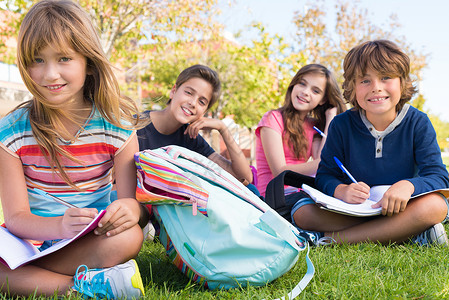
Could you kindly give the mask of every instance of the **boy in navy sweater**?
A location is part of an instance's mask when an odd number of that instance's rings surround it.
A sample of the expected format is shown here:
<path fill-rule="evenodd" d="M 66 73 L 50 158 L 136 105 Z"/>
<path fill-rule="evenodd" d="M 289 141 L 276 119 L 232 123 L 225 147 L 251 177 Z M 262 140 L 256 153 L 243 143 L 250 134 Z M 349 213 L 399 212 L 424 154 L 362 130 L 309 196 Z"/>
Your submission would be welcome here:
<path fill-rule="evenodd" d="M 406 103 L 416 92 L 409 74 L 410 70 L 409 57 L 390 41 L 384 40 L 366 42 L 352 49 L 344 59 L 344 96 L 355 108 L 334 118 L 329 128 L 327 140 L 321 155 L 321 160 L 316 177 L 316 186 L 325 193 L 348 203 L 363 203 L 369 196 L 370 186 L 381 185 L 391 185 L 379 202 L 372 207 L 382 207 L 382 216 L 367 218 L 353 217 L 322 210 L 313 204 L 305 204 L 297 210 L 293 216 L 296 226 L 306 231 L 318 241 L 323 237 L 339 243 L 356 243 L 366 241 L 380 242 L 386 244 L 395 242 L 399 243 L 411 240 L 419 245 L 441 244 L 448 245 L 448 239 L 442 223 L 448 216 L 447 200 L 441 193 L 432 191 L 449 188 L 448 172 L 442 161 L 435 131 L 427 115 Z M 334 156 L 338 158 L 358 182 L 352 182 L 346 174 L 342 172 L 334 160 Z M 415 198 L 410 198 L 423 193 L 428 194 Z"/>

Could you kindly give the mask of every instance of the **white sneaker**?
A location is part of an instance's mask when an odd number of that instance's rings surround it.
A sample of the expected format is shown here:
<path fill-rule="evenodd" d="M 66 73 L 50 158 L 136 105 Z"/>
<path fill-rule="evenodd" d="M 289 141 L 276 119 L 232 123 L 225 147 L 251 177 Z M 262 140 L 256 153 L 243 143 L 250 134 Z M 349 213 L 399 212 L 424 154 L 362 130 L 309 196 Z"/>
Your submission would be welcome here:
<path fill-rule="evenodd" d="M 441 223 L 438 223 L 423 232 L 412 238 L 412 242 L 417 244 L 421 246 L 440 245 L 448 246 L 449 245 L 449 241 L 444 227 Z"/>
<path fill-rule="evenodd" d="M 133 259 L 127 262 L 110 268 L 98 269 L 88 269 L 88 267 L 84 265 L 79 266 L 74 277 L 74 286 L 71 288 L 85 296 L 97 299 L 101 299 L 105 298 L 109 299 L 126 298 L 139 298 L 144 295 L 144 288 L 138 267 L 136 261 Z M 79 270 L 84 268 L 84 271 Z"/>
<path fill-rule="evenodd" d="M 154 240 L 155 233 L 155 229 L 151 221 L 150 220 L 144 228 L 142 228 L 142 229 L 144 237 L 144 241 L 145 240 L 151 241 Z"/>

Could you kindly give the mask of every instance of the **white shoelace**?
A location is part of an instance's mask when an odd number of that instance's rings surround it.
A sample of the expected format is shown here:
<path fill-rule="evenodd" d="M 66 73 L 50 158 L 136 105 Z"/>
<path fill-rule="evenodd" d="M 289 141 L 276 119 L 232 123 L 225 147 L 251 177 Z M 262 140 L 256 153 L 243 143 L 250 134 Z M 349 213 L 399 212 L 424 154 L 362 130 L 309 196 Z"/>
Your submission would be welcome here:
<path fill-rule="evenodd" d="M 336 241 L 334 238 L 330 237 L 321 237 L 323 238 L 319 238 L 316 242 L 316 246 L 326 246 L 337 242 Z"/>

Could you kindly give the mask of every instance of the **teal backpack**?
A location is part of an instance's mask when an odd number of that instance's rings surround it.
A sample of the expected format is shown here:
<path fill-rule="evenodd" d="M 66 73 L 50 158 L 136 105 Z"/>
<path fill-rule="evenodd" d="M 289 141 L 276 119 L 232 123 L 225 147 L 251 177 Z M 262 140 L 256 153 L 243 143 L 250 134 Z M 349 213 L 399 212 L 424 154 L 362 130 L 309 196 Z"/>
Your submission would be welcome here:
<path fill-rule="evenodd" d="M 169 258 L 188 278 L 210 289 L 244 287 L 248 285 L 263 286 L 287 272 L 298 261 L 298 254 L 307 248 L 307 242 L 299 234 L 295 227 L 283 218 L 241 183 L 213 162 L 200 154 L 178 146 L 168 146 L 152 150 L 146 150 L 135 154 L 138 178 L 137 197 L 140 202 L 153 205 L 153 210 L 160 227 L 159 239 L 165 248 Z M 314 275 L 314 269 L 307 252 L 306 258 L 308 270 L 303 279 L 289 295 L 289 299 L 296 297 L 305 287 Z"/>

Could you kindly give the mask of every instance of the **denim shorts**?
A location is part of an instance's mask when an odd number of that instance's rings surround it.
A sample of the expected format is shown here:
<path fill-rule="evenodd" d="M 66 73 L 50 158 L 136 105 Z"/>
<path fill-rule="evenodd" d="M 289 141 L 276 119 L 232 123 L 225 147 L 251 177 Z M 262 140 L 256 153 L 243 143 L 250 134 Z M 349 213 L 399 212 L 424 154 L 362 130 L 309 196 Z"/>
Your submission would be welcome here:
<path fill-rule="evenodd" d="M 444 200 L 448 208 L 448 209 L 445 219 L 441 222 L 443 223 L 447 223 L 449 220 L 449 204 L 448 200 L 442 193 L 438 193 Z"/>
<path fill-rule="evenodd" d="M 293 206 L 291 212 L 291 216 L 293 224 L 296 225 L 294 222 L 293 216 L 296 211 L 303 206 L 307 204 L 315 204 L 315 201 L 308 197 L 308 195 L 304 193 L 304 196 L 299 198 Z M 449 204 L 448 200 L 442 193 L 438 193 L 444 200 L 448 208 L 446 216 L 442 223 L 447 223 L 449 220 Z M 288 199 L 287 201 L 289 195 L 285 197 L 287 203 Z"/>
<path fill-rule="evenodd" d="M 291 194 L 285 196 L 285 199 L 286 203 L 287 203 L 295 201 L 295 202 L 291 210 L 291 218 L 292 222 L 296 227 L 293 216 L 296 211 L 303 206 L 309 204 L 315 204 L 315 201 L 310 198 L 309 195 L 304 192 L 300 192 Z"/>
<path fill-rule="evenodd" d="M 44 241 L 40 247 L 37 249 L 42 252 L 43 251 L 52 246 L 58 242 L 62 240 L 60 239 L 57 239 L 53 240 L 48 240 Z"/>

